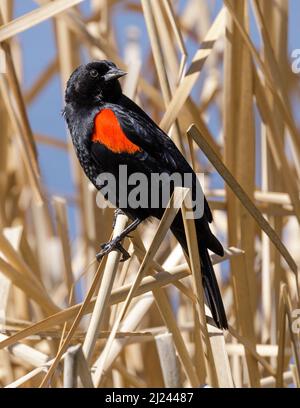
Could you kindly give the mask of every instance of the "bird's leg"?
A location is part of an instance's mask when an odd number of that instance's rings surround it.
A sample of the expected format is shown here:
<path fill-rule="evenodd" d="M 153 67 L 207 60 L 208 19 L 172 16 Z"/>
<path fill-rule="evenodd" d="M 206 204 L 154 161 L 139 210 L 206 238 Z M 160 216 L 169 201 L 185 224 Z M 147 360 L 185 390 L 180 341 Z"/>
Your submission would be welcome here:
<path fill-rule="evenodd" d="M 129 253 L 125 250 L 121 244 L 121 241 L 131 232 L 136 229 L 138 225 L 143 221 L 137 218 L 130 224 L 117 236 L 110 241 L 101 245 L 101 251 L 96 255 L 96 259 L 99 261 L 101 260 L 103 256 L 108 254 L 113 250 L 117 250 L 121 252 L 122 254 L 121 262 L 123 262 L 130 258 L 130 257 Z"/>
<path fill-rule="evenodd" d="M 114 212 L 113 222 L 112 225 L 113 230 L 116 224 L 117 216 L 120 215 L 125 215 L 123 211 L 119 208 L 116 208 Z"/>

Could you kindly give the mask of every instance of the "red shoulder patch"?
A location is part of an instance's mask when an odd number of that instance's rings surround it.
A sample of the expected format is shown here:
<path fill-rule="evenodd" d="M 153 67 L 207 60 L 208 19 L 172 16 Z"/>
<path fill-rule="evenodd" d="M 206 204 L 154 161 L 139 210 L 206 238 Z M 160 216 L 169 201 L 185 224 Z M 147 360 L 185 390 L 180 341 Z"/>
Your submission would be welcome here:
<path fill-rule="evenodd" d="M 121 127 L 116 116 L 112 110 L 108 109 L 104 109 L 98 113 L 95 117 L 94 122 L 94 130 L 92 136 L 92 141 L 101 143 L 112 151 L 116 153 L 134 153 L 141 150 L 140 147 L 131 142 L 126 136 Z"/>

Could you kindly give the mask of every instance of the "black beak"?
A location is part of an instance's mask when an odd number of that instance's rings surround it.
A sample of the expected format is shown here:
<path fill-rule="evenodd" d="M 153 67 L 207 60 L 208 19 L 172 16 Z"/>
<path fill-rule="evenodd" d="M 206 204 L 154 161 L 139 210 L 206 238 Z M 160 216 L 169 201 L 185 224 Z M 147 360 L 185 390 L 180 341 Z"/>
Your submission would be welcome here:
<path fill-rule="evenodd" d="M 104 80 L 106 81 L 110 81 L 114 79 L 117 79 L 127 74 L 128 73 L 117 68 L 111 68 L 104 76 Z"/>

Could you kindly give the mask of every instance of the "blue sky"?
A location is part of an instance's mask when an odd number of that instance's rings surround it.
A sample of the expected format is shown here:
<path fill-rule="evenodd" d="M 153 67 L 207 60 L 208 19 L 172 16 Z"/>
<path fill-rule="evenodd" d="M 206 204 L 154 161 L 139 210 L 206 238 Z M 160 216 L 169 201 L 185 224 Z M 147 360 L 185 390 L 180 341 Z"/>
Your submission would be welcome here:
<path fill-rule="evenodd" d="M 46 21 L 30 29 L 19 35 L 23 57 L 23 88 L 28 89 L 38 75 L 47 65 L 55 55 L 55 44 L 51 21 Z M 34 132 L 44 134 L 58 138 L 66 141 L 65 125 L 61 113 L 63 106 L 61 87 L 58 76 L 56 76 L 30 107 L 28 111 L 30 122 Z M 43 177 L 50 192 L 54 194 L 72 194 L 73 187 L 68 158 L 65 152 L 45 146 L 39 144 L 39 159 Z M 114 20 L 114 26 L 118 27 L 117 34 L 118 45 L 121 53 L 124 47 L 126 28 L 131 25 L 135 25 L 140 28 L 142 49 L 145 56 L 149 48 L 149 44 L 146 30 L 143 19 L 140 14 L 125 12 L 122 6 L 126 2 L 122 1 L 119 7 L 119 12 L 115 13 Z M 290 20 L 289 49 L 300 48 L 299 22 L 300 18 L 300 0 L 290 0 Z M 37 6 L 32 0 L 15 0 L 15 17 L 25 14 Z M 74 209 L 69 208 L 71 237 L 74 237 L 76 232 L 75 225 Z M 189 41 L 186 45 L 190 58 L 196 50 L 196 44 Z M 215 15 L 222 4 L 222 0 L 210 1 L 214 6 L 212 11 Z M 89 13 L 89 1 L 85 0 L 81 6 L 85 13 Z M 258 41 L 257 34 L 254 29 L 254 40 Z M 213 130 L 217 130 L 213 123 L 209 123 Z M 185 6 L 182 0 L 180 6 Z"/>

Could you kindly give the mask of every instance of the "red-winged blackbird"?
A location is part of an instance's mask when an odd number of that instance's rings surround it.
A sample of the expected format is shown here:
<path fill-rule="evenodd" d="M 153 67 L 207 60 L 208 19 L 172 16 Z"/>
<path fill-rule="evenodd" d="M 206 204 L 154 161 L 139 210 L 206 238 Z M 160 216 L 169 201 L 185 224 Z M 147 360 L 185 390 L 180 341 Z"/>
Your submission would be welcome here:
<path fill-rule="evenodd" d="M 133 173 L 143 173 L 149 181 L 152 174 L 168 173 L 191 174 L 193 178 L 192 189 L 192 195 L 194 199 L 198 179 L 192 169 L 170 138 L 160 129 L 144 111 L 131 100 L 123 94 L 118 78 L 126 74 L 110 61 L 95 61 L 78 67 L 72 74 L 67 84 L 65 96 L 66 107 L 64 113 L 78 158 L 87 176 L 98 190 L 104 187 L 97 182 L 98 175 L 105 172 L 113 174 L 118 182 L 120 165 L 127 165 L 128 178 Z M 212 215 L 207 202 L 204 197 L 204 212 L 202 217 L 195 220 L 204 290 L 215 321 L 218 327 L 227 329 L 227 321 L 222 300 L 210 258 L 208 253 L 208 249 L 221 256 L 224 254 L 223 247 L 210 230 L 209 225 L 212 220 Z M 144 220 L 151 217 L 161 218 L 164 211 L 163 206 L 151 207 L 151 204 L 134 208 L 128 202 L 125 206 L 120 205 L 117 187 L 114 204 L 133 220 L 119 237 L 103 246 L 100 256 L 109 252 L 113 249 L 119 249 L 126 257 L 126 252 L 121 245 L 121 240 Z M 182 216 L 180 210 L 172 223 L 171 230 L 183 248 L 187 253 L 187 247 Z"/>

